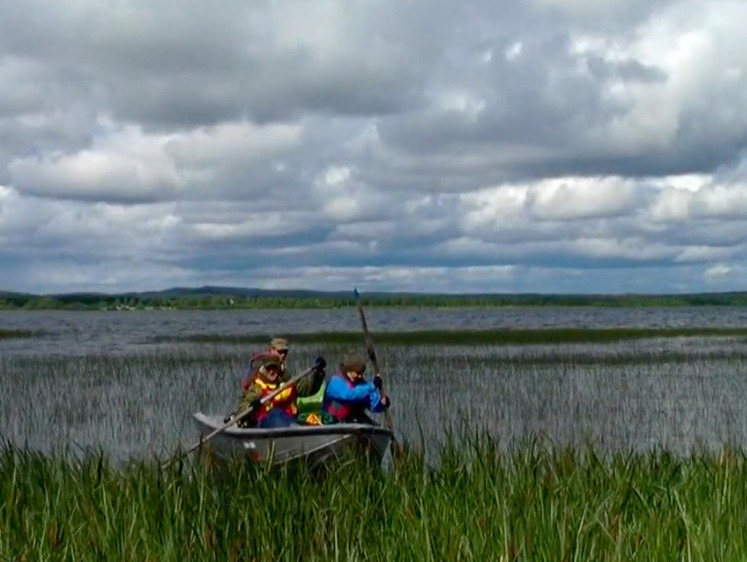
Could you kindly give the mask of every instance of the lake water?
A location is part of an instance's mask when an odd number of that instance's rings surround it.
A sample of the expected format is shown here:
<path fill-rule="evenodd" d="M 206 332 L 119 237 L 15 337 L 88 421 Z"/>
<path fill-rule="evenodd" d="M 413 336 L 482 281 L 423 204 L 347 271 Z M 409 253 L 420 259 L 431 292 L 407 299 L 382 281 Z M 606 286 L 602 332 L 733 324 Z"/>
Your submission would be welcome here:
<path fill-rule="evenodd" d="M 360 324 L 355 308 L 346 309 L 205 311 L 0 311 L 0 329 L 42 331 L 48 335 L 31 339 L 0 340 L 0 353 L 66 354 L 121 353 L 153 347 L 152 338 L 198 334 L 240 335 L 298 333 L 325 331 L 360 331 Z M 440 329 L 488 329 L 492 328 L 529 329 L 567 327 L 576 328 L 631 328 L 737 327 L 747 325 L 747 308 L 733 307 L 669 307 L 655 308 L 559 307 L 517 307 L 503 308 L 426 309 L 422 308 L 369 308 L 366 312 L 371 332 Z"/>
<path fill-rule="evenodd" d="M 607 450 L 665 448 L 684 453 L 702 445 L 714 449 L 728 443 L 747 449 L 747 408 L 742 399 L 747 393 L 747 342 L 744 338 L 656 338 L 606 344 L 439 346 L 377 345 L 377 351 L 393 401 L 392 414 L 399 437 L 434 452 L 449 431 L 462 425 L 485 428 L 508 444 L 542 432 L 558 443 L 594 443 Z M 46 452 L 73 446 L 81 450 L 103 450 L 120 459 L 146 455 L 166 456 L 172 450 L 190 445 L 195 437 L 190 414 L 197 410 L 222 414 L 234 408 L 239 392 L 239 381 L 249 353 L 262 346 L 233 344 L 153 343 L 153 337 L 205 334 L 239 335 L 361 330 L 356 311 L 352 308 L 331 310 L 48 312 L 0 312 L 0 329 L 42 331 L 42 337 L 0 340 L 0 438 Z M 698 307 L 694 308 L 611 308 L 367 309 L 371 333 L 403 330 L 505 328 L 665 328 L 741 327 L 747 325 L 747 308 Z M 307 344 L 292 346 L 291 365 L 295 371 L 310 364 L 319 352 L 332 364 L 343 350 L 342 346 Z"/>

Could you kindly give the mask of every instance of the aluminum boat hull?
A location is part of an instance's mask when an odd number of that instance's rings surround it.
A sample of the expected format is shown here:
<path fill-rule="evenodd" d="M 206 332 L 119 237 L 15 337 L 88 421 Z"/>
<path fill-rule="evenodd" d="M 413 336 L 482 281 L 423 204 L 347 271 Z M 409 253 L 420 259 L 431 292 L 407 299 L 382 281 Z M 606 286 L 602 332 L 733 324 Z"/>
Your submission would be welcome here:
<path fill-rule="evenodd" d="M 306 426 L 300 425 L 286 428 L 268 429 L 229 427 L 209 440 L 203 447 L 218 458 L 225 459 L 243 457 L 255 462 L 275 464 L 282 464 L 298 459 L 306 459 L 314 465 L 353 451 L 367 455 L 373 462 L 380 463 L 393 437 L 390 431 L 374 425 L 354 424 L 313 425 Z M 199 412 L 192 414 L 201 439 L 225 424 L 222 416 L 208 415 Z"/>

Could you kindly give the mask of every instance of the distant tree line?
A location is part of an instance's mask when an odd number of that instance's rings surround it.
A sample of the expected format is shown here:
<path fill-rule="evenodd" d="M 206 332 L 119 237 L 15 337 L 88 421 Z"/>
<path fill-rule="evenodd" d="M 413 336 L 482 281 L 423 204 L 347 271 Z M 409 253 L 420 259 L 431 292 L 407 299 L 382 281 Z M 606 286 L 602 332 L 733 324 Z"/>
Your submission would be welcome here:
<path fill-rule="evenodd" d="M 287 308 L 331 308 L 348 307 L 354 305 L 353 298 L 336 295 L 326 296 L 258 296 L 202 294 L 191 294 L 179 296 L 144 296 L 136 294 L 121 295 L 87 294 L 53 295 L 0 294 L 0 309 L 41 310 L 63 309 L 76 310 L 248 309 Z M 678 295 L 561 295 L 529 294 L 437 295 L 384 293 L 366 294 L 364 298 L 367 306 L 390 307 L 495 307 L 518 306 L 595 306 L 618 307 L 663 306 L 747 306 L 747 293 L 734 293 L 709 293 Z"/>

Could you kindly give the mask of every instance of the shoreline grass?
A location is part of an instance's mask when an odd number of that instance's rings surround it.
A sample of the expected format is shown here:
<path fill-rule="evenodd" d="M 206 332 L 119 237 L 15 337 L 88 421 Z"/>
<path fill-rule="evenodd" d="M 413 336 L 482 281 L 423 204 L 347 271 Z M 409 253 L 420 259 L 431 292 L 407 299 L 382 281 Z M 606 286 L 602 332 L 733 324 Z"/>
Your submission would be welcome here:
<path fill-rule="evenodd" d="M 395 331 L 377 332 L 374 336 L 376 343 L 395 345 L 438 344 L 469 345 L 504 344 L 525 345 L 544 344 L 593 343 L 612 343 L 622 341 L 658 338 L 697 337 L 747 337 L 747 328 L 726 327 L 712 328 L 607 328 L 603 329 L 583 328 L 511 329 Z M 230 334 L 205 333 L 154 337 L 148 340 L 152 343 L 189 343 L 266 344 L 271 334 L 250 334 L 242 335 Z M 283 335 L 295 344 L 308 343 L 359 344 L 362 336 L 360 331 L 329 331 L 331 332 L 289 333 Z"/>
<path fill-rule="evenodd" d="M 340 462 L 321 477 L 301 468 L 277 471 L 236 463 L 218 470 L 204 464 L 180 463 L 163 471 L 156 461 L 133 462 L 118 468 L 102 454 L 75 461 L 61 456 L 48 457 L 11 448 L 0 450 L 0 558 L 19 560 L 51 559 L 226 560 L 319 560 L 342 559 L 397 560 L 622 560 L 743 559 L 747 552 L 747 465 L 744 452 L 729 448 L 682 457 L 667 452 L 598 454 L 591 448 L 561 448 L 538 437 L 508 451 L 486 434 L 466 434 L 452 438 L 441 450 L 439 467 L 428 467 L 419 453 L 411 452 L 389 472 L 379 472 L 355 461 Z"/>

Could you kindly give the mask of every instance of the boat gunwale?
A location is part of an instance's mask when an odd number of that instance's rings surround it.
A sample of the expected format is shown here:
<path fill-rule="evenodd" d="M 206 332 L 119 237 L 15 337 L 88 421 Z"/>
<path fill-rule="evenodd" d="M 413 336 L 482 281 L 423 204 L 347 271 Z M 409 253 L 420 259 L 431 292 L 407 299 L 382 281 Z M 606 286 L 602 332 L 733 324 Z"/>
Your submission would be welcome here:
<path fill-rule="evenodd" d="M 368 434 L 393 436 L 393 432 L 382 427 L 365 424 L 353 423 L 341 423 L 337 424 L 300 426 L 268 429 L 231 427 L 224 429 L 221 433 L 237 438 L 271 439 L 282 437 L 302 437 L 314 435 L 353 435 Z M 216 429 L 221 426 L 214 425 L 210 422 L 220 417 L 211 417 L 201 412 L 195 412 L 192 417 L 207 428 Z"/>

